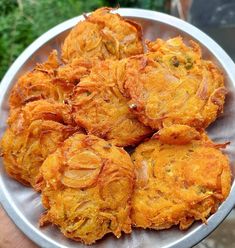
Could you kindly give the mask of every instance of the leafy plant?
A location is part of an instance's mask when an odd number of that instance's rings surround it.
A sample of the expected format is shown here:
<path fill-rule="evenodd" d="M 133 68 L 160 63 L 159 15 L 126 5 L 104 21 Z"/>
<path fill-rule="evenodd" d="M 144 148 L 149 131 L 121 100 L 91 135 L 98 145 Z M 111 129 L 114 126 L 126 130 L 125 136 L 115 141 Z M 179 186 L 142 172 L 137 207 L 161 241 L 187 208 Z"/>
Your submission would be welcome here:
<path fill-rule="evenodd" d="M 89 1 L 79 0 L 24 0 L 0 0 L 0 14 L 1 12 L 0 21 L 0 79 L 2 77 L 9 66 L 24 49 L 34 40 L 43 33 L 59 23 L 65 20 L 81 14 L 95 9 L 104 5 L 104 0 L 98 0 Z"/>
<path fill-rule="evenodd" d="M 0 76 L 0 80 L 8 68 L 22 51 L 34 40 L 49 29 L 65 20 L 81 14 L 85 12 L 89 12 L 101 6 L 117 6 L 119 3 L 121 7 L 136 7 L 160 10 L 164 10 L 164 4 L 165 0 L 0 0 Z"/>

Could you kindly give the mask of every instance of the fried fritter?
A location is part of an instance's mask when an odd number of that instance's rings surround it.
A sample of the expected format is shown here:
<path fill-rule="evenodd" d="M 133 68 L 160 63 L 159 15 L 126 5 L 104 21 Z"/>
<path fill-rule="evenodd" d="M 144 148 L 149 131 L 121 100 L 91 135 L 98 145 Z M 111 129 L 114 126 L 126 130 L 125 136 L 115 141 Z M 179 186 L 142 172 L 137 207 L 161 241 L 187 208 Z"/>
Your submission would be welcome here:
<path fill-rule="evenodd" d="M 132 112 L 136 114 L 141 122 L 148 126 L 157 129 L 174 124 L 184 124 L 194 127 L 198 129 L 205 128 L 216 119 L 217 116 L 222 112 L 223 108 L 226 91 L 224 84 L 224 79 L 222 74 L 212 62 L 201 59 L 201 55 L 199 47 L 194 42 L 192 47 L 187 46 L 183 43 L 182 39 L 178 37 L 167 41 L 158 40 L 155 46 L 152 45 L 153 52 L 143 55 L 130 58 L 126 60 L 125 70 L 123 70 L 122 79 L 119 79 L 119 86 L 122 93 L 131 98 L 130 105 Z"/>
<path fill-rule="evenodd" d="M 163 229 L 169 228 L 174 225 L 179 225 L 180 230 L 187 229 L 194 221 L 199 220 L 206 222 L 206 218 L 217 210 L 219 204 L 225 200 L 229 193 L 231 185 L 231 173 L 228 158 L 217 148 L 221 146 L 214 144 L 203 132 L 200 139 L 189 141 L 185 143 L 185 137 L 189 137 L 187 133 L 181 135 L 183 140 L 182 145 L 174 144 L 172 137 L 178 132 L 173 130 L 174 125 L 166 130 L 162 129 L 162 134 L 158 134 L 159 141 L 156 137 L 140 145 L 136 150 L 132 156 L 134 163 L 136 175 L 136 182 L 132 202 L 132 212 L 131 216 L 133 225 L 144 228 Z M 195 133 L 195 130 L 188 130 L 188 127 L 176 125 L 176 129 L 187 132 Z M 167 141 L 168 145 L 160 140 Z"/>
<path fill-rule="evenodd" d="M 92 67 L 95 63 L 95 61 L 81 58 L 75 58 L 69 63 L 61 66 L 57 69 L 56 74 L 56 80 L 70 85 L 70 84 L 77 85 L 80 81 L 80 79 L 84 76 L 89 75 L 90 71 Z"/>
<path fill-rule="evenodd" d="M 132 161 L 129 156 L 122 148 L 118 148 L 103 140 L 95 136 L 89 135 L 77 134 L 66 140 L 63 145 L 47 158 L 40 169 L 43 180 L 42 187 L 42 202 L 47 211 L 40 219 L 40 226 L 50 223 L 57 225 L 66 237 L 88 244 L 93 243 L 108 233 L 114 233 L 115 236 L 120 237 L 122 232 L 131 233 L 130 206 L 130 199 L 133 188 L 133 180 L 134 174 Z"/>
<path fill-rule="evenodd" d="M 189 143 L 192 140 L 196 140 L 202 138 L 202 134 L 200 133 L 195 129 L 185 125 L 183 125 L 175 124 L 170 126 L 159 130 L 158 132 L 154 134 L 152 138 L 156 138 L 159 139 L 160 142 L 167 144 L 177 145 L 181 145 Z"/>
<path fill-rule="evenodd" d="M 50 55 L 48 59 L 49 60 L 42 64 L 37 64 L 35 68 L 30 72 L 25 74 L 21 77 L 13 88 L 11 92 L 9 101 L 10 103 L 10 107 L 14 108 L 22 106 L 29 102 L 37 100 L 46 99 L 52 99 L 58 102 L 63 103 L 68 98 L 72 91 L 75 85 L 79 83 L 81 77 L 89 74 L 93 64 L 94 64 L 94 61 L 87 60 L 82 58 L 73 60 L 69 63 L 65 65 L 60 65 L 58 59 L 56 49 Z"/>
<path fill-rule="evenodd" d="M 57 56 L 57 52 L 54 50 L 50 55 L 48 59 L 49 60 L 42 64 L 37 64 L 33 71 L 27 73 L 20 77 L 18 81 L 14 86 L 11 92 L 9 100 L 10 106 L 12 108 L 20 107 L 24 105 L 29 102 L 37 100 L 46 99 L 52 99 L 59 102 L 63 102 L 67 95 L 72 89 L 74 85 L 69 83 L 65 83 L 59 80 L 55 80 L 55 71 L 59 68 L 59 64 Z"/>
<path fill-rule="evenodd" d="M 61 144 L 65 139 L 74 133 L 80 131 L 80 128 L 72 126 L 73 122 L 71 118 L 70 108 L 66 105 L 57 103 L 53 101 L 39 100 L 26 104 L 24 107 L 15 109 L 11 111 L 8 121 L 9 126 L 4 135 L 1 142 L 1 148 L 3 155 L 3 161 L 7 172 L 10 176 L 24 184 L 35 187 L 37 176 L 41 165 L 48 155 L 56 150 L 57 146 Z"/>
<path fill-rule="evenodd" d="M 140 123 L 128 108 L 127 100 L 119 91 L 116 80 L 116 67 L 118 66 L 117 62 L 108 60 L 99 63 L 97 66 L 93 67 L 89 76 L 82 78 L 78 86 L 75 87 L 71 100 L 71 104 L 73 108 L 73 115 L 75 122 L 85 128 L 88 133 L 105 139 L 118 146 L 127 146 L 136 144 L 149 134 L 152 133 L 152 130 Z"/>
<path fill-rule="evenodd" d="M 85 16 L 85 20 L 77 24 L 72 30 L 66 38 L 62 47 L 62 57 L 63 61 L 68 62 L 75 58 L 85 57 L 84 58 L 103 60 L 106 59 L 119 59 L 143 53 L 142 36 L 142 31 L 140 26 L 132 21 L 126 20 L 118 14 L 109 13 L 113 9 L 105 7 L 107 8 L 101 8 L 95 11 L 89 16 Z"/>
<path fill-rule="evenodd" d="M 183 76 L 188 74 L 189 70 L 196 66 L 200 66 L 202 54 L 201 56 L 201 50 L 200 45 L 190 39 L 188 47 L 184 42 L 181 36 L 175 38 L 169 39 L 165 41 L 161 39 L 157 39 L 157 40 L 152 42 L 147 40 L 146 43 L 148 51 L 153 53 L 152 55 L 155 60 L 166 67 L 171 71 L 173 75 L 178 77 Z"/>

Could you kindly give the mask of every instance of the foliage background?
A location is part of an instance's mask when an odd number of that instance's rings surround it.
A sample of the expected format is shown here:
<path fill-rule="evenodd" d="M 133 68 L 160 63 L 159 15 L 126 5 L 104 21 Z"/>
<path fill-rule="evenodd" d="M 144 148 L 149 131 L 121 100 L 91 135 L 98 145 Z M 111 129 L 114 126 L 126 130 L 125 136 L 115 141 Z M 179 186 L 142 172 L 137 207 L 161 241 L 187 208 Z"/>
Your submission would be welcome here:
<path fill-rule="evenodd" d="M 39 36 L 49 29 L 65 20 L 81 14 L 85 12 L 88 12 L 102 6 L 117 6 L 118 4 L 122 7 L 136 7 L 162 11 L 166 11 L 166 0 L 0 0 L 0 79 L 2 78 L 8 68 L 22 51 Z"/>

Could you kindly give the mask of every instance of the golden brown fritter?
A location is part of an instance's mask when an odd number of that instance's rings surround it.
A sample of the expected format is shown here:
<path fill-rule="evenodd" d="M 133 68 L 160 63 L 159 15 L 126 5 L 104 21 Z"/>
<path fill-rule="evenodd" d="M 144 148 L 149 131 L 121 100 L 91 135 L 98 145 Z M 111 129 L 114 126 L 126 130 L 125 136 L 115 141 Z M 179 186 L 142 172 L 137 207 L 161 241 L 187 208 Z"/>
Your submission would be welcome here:
<path fill-rule="evenodd" d="M 27 73 L 20 77 L 18 81 L 11 91 L 9 102 L 10 102 L 10 107 L 14 108 L 22 106 L 29 102 L 37 100 L 46 99 L 52 99 L 58 102 L 62 103 L 67 100 L 73 89 L 76 84 L 78 84 L 82 76 L 89 75 L 89 74 L 94 62 L 89 60 L 80 58 L 72 60 L 70 63 L 64 65 L 60 65 L 58 59 L 56 49 L 50 55 L 48 59 L 49 60 L 42 64 L 37 64 L 35 68 L 30 72 Z"/>
<path fill-rule="evenodd" d="M 56 71 L 59 67 L 59 64 L 57 56 L 57 52 L 54 50 L 50 55 L 48 59 L 49 60 L 42 64 L 37 64 L 33 71 L 27 73 L 20 77 L 18 81 L 14 86 L 11 92 L 9 100 L 10 106 L 12 108 L 20 107 L 24 105 L 29 102 L 37 100 L 46 99 L 52 99 L 59 102 L 63 102 L 67 95 L 72 90 L 74 85 L 69 83 L 65 83 L 62 81 L 55 79 L 55 75 Z"/>
<path fill-rule="evenodd" d="M 66 237 L 88 244 L 93 243 L 108 233 L 113 233 L 116 237 L 120 237 L 122 232 L 131 233 L 130 206 L 130 199 L 133 188 L 133 165 L 129 156 L 122 148 L 118 148 L 103 140 L 95 136 L 89 135 L 77 134 L 66 140 L 63 145 L 47 158 L 40 169 L 43 178 L 42 189 L 42 202 L 47 211 L 41 218 L 40 225 L 51 223 L 58 226 Z"/>
<path fill-rule="evenodd" d="M 161 229 L 169 228 L 174 225 L 179 225 L 179 229 L 186 229 L 196 220 L 200 220 L 206 223 L 206 218 L 217 210 L 219 204 L 225 200 L 229 193 L 231 181 L 231 173 L 228 158 L 217 148 L 222 145 L 215 145 L 204 133 L 199 140 L 192 140 L 185 144 L 184 134 L 182 135 L 183 145 L 167 144 L 161 142 L 160 140 L 168 140 L 168 144 L 173 142 L 170 133 L 170 128 L 166 131 L 161 130 L 164 137 L 152 139 L 138 146 L 132 157 L 134 163 L 136 175 L 136 182 L 132 202 L 132 212 L 131 216 L 133 224 L 138 227 L 146 228 Z M 185 127 L 176 126 L 176 129 L 180 130 L 190 131 Z M 192 134 L 196 131 L 192 129 Z"/>
<path fill-rule="evenodd" d="M 95 61 L 81 58 L 74 58 L 70 63 L 62 65 L 56 70 L 56 77 L 55 75 L 56 81 L 64 82 L 62 83 L 67 84 L 77 85 L 80 81 L 80 79 L 84 76 L 89 75 L 90 71 L 92 67 L 95 63 Z"/>
<path fill-rule="evenodd" d="M 171 71 L 174 76 L 182 76 L 187 75 L 189 70 L 198 65 L 200 66 L 201 60 L 201 50 L 200 45 L 190 39 L 188 47 L 184 42 L 181 36 L 166 40 L 158 39 L 152 42 L 150 41 L 145 41 L 149 52 L 152 52 L 152 55 L 155 60 L 166 67 Z"/>
<path fill-rule="evenodd" d="M 104 62 L 100 62 L 97 66 L 93 67 L 90 75 L 81 79 L 80 83 L 74 90 L 71 100 L 71 104 L 73 108 L 73 116 L 75 121 L 80 125 L 86 129 L 89 134 L 93 134 L 97 136 L 105 139 L 118 146 L 127 146 L 136 144 L 149 134 L 152 133 L 152 130 L 140 123 L 133 114 L 129 111 L 127 103 L 128 101 L 119 91 L 116 80 L 116 67 L 118 66 L 117 62 L 107 60 Z"/>
<path fill-rule="evenodd" d="M 177 145 L 181 145 L 189 143 L 192 140 L 197 140 L 201 138 L 202 136 L 202 134 L 197 131 L 197 130 L 186 125 L 175 124 L 170 126 L 159 130 L 158 132 L 154 134 L 152 138 L 160 139 L 158 140 L 161 142 L 167 144 Z"/>
<path fill-rule="evenodd" d="M 200 50 L 194 42 L 192 47 L 186 46 L 180 37 L 165 41 L 157 41 L 158 46 L 153 46 L 155 50 L 151 53 L 126 59 L 126 64 L 119 80 L 119 86 L 122 93 L 131 98 L 130 107 L 132 110 L 145 125 L 150 126 L 154 129 L 158 129 L 173 124 L 184 124 L 194 127 L 198 129 L 205 128 L 217 118 L 218 114 L 222 113 L 226 90 L 224 86 L 224 78 L 218 69 L 212 62 L 201 59 Z"/>
<path fill-rule="evenodd" d="M 5 133 L 1 142 L 1 148 L 3 155 L 3 160 L 6 171 L 10 176 L 24 184 L 28 185 L 35 186 L 36 181 L 40 166 L 48 155 L 56 150 L 57 146 L 61 144 L 67 137 L 80 130 L 80 128 L 72 126 L 73 122 L 71 118 L 70 108 L 66 105 L 57 103 L 53 101 L 39 100 L 25 105 L 24 107 L 15 109 L 11 111 L 8 121 L 9 126 Z"/>
<path fill-rule="evenodd" d="M 63 61 L 68 62 L 75 58 L 85 57 L 84 58 L 103 60 L 106 59 L 119 59 L 143 53 L 142 36 L 142 31 L 140 26 L 132 21 L 126 20 L 118 14 L 109 13 L 113 9 L 105 7 L 106 8 L 101 8 L 95 11 L 89 16 L 85 16 L 85 20 L 77 24 L 72 30 L 66 38 L 62 47 L 62 57 Z"/>

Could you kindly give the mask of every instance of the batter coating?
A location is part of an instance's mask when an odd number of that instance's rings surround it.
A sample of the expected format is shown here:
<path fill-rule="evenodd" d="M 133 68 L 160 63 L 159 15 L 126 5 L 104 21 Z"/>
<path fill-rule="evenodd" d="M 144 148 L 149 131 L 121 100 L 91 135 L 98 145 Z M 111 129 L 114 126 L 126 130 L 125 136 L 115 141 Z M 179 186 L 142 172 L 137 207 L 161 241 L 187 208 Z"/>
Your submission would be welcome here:
<path fill-rule="evenodd" d="M 158 46 L 154 47 L 155 51 L 145 55 L 137 56 L 126 60 L 125 70 L 119 74 L 123 76 L 119 81 L 120 89 L 123 94 L 131 98 L 129 105 L 133 113 L 135 113 L 140 121 L 154 129 L 158 129 L 175 124 L 185 124 L 200 129 L 205 128 L 216 119 L 223 109 L 226 90 L 224 86 L 224 79 L 221 73 L 215 65 L 210 61 L 202 60 L 199 47 L 194 42 L 192 47 L 187 47 L 183 42 L 181 38 L 176 38 L 163 42 L 156 42 Z"/>
<path fill-rule="evenodd" d="M 119 15 L 110 13 L 113 9 L 105 7 L 96 10 L 90 16 L 85 16 L 85 20 L 77 24 L 72 30 L 66 38 L 62 47 L 62 58 L 66 63 L 75 58 L 80 58 L 80 57 L 99 60 L 110 59 L 119 59 L 143 53 L 142 36 L 142 31 L 140 26 L 132 21 L 126 20 Z"/>
<path fill-rule="evenodd" d="M 16 84 L 14 86 L 11 92 L 9 99 L 9 103 L 11 108 L 15 108 L 20 107 L 24 105 L 29 102 L 45 99 L 52 99 L 62 103 L 73 88 L 73 84 L 68 83 L 64 83 L 63 81 L 55 79 L 55 75 L 56 71 L 59 67 L 59 64 L 57 56 L 57 51 L 54 50 L 50 55 L 48 59 L 49 60 L 42 64 L 37 64 L 33 71 L 27 73 L 20 77 Z"/>
<path fill-rule="evenodd" d="M 180 36 L 174 38 L 166 40 L 158 39 L 155 41 L 146 41 L 146 43 L 148 50 L 152 55 L 155 60 L 166 67 L 171 71 L 174 76 L 182 76 L 187 75 L 189 70 L 196 66 L 200 66 L 202 57 L 200 45 L 190 39 L 189 44 L 190 45 L 186 45 Z"/>
<path fill-rule="evenodd" d="M 113 233 L 116 237 L 120 237 L 122 232 L 131 233 L 130 206 L 130 199 L 133 188 L 133 180 L 134 174 L 133 169 L 133 165 L 129 156 L 122 148 L 118 148 L 103 140 L 97 137 L 90 135 L 77 134 L 66 140 L 62 146 L 46 159 L 41 168 L 41 174 L 43 179 L 42 188 L 42 202 L 47 211 L 41 218 L 40 223 L 41 226 L 50 223 L 57 225 L 66 237 L 82 242 L 86 244 L 91 244 L 100 239 L 107 233 Z"/>
<path fill-rule="evenodd" d="M 39 100 L 25 105 L 22 109 L 18 108 L 11 111 L 8 121 L 8 127 L 1 141 L 1 148 L 3 156 L 3 160 L 6 171 L 9 175 L 21 183 L 35 187 L 40 166 L 49 154 L 55 151 L 58 145 L 59 145 L 68 137 L 77 131 L 81 131 L 79 127 L 72 126 L 73 122 L 71 118 L 70 108 L 68 106 L 51 101 Z"/>
<path fill-rule="evenodd" d="M 178 224 L 180 229 L 187 229 L 194 221 L 199 220 L 206 222 L 206 218 L 217 210 L 219 204 L 225 200 L 229 193 L 231 185 L 231 173 L 228 158 L 217 148 L 222 145 L 215 145 L 204 133 L 199 140 L 190 140 L 187 144 L 179 145 L 161 143 L 156 137 L 138 146 L 132 157 L 134 163 L 136 176 L 136 182 L 132 202 L 132 210 L 131 217 L 134 226 L 145 228 L 160 229 L 166 229 Z M 162 140 L 167 140 L 170 136 L 170 129 L 161 133 L 166 137 L 161 137 Z M 167 142 L 172 143 L 171 137 Z M 182 130 L 187 128 L 181 127 Z"/>
<path fill-rule="evenodd" d="M 64 83 L 69 85 L 72 84 L 73 86 L 78 84 L 79 83 L 81 78 L 89 74 L 92 67 L 95 63 L 95 61 L 81 58 L 74 58 L 70 63 L 62 65 L 56 70 L 56 77 L 55 75 L 56 80 Z"/>
<path fill-rule="evenodd" d="M 75 87 L 71 100 L 71 104 L 73 108 L 73 116 L 76 123 L 84 127 L 89 134 L 93 134 L 97 136 L 105 139 L 118 146 L 125 146 L 137 144 L 147 136 L 152 133 L 151 129 L 145 126 L 137 120 L 135 116 L 131 112 L 128 107 L 128 99 L 121 94 L 118 88 L 116 77 L 116 70 L 119 65 L 116 61 L 108 61 L 101 62 L 96 66 L 92 68 L 90 75 L 81 79 L 79 85 Z"/>

